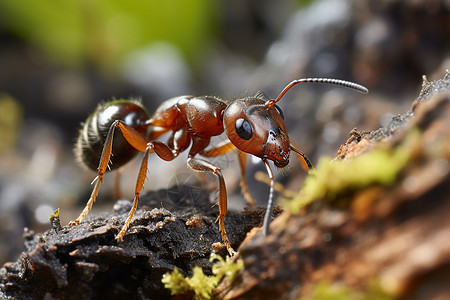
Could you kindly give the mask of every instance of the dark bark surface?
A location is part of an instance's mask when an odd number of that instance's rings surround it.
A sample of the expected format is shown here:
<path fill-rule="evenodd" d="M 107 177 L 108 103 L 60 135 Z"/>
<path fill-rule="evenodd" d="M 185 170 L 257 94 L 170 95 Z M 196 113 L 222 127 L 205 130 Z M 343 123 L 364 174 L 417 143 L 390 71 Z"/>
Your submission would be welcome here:
<path fill-rule="evenodd" d="M 131 203 L 127 201 L 120 201 L 114 207 L 114 213 L 105 213 L 89 216 L 78 226 L 65 226 L 60 229 L 54 228 L 42 234 L 25 233 L 27 251 L 23 253 L 17 262 L 5 264 L 0 272 L 0 298 L 29 299 L 43 299 L 47 293 L 56 298 L 65 299 L 89 299 L 164 299 L 170 297 L 170 292 L 164 288 L 161 279 L 163 274 L 176 268 L 188 276 L 194 266 L 201 266 L 205 271 L 210 273 L 211 264 L 208 259 L 213 250 L 225 256 L 227 252 L 222 244 L 218 227 L 214 222 L 218 212 L 216 207 L 212 208 L 206 191 L 193 190 L 187 185 L 174 189 L 171 197 L 167 197 L 167 190 L 151 192 L 142 197 L 139 208 L 122 244 L 114 240 L 128 213 Z M 226 226 L 232 245 L 237 248 L 250 229 L 261 224 L 264 210 L 255 208 L 236 214 L 230 213 L 226 218 Z M 180 195 L 178 200 L 172 195 Z"/>

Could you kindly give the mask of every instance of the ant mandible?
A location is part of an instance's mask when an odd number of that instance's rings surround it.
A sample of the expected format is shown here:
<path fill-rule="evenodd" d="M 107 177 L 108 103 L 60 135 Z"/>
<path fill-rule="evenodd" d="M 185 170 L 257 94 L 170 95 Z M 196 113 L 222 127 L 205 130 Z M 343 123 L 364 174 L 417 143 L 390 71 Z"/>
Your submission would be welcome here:
<path fill-rule="evenodd" d="M 250 198 L 245 180 L 245 165 L 247 153 L 260 158 L 265 165 L 270 181 L 269 199 L 263 225 L 263 232 L 267 235 L 273 207 L 273 196 L 274 176 L 268 161 L 273 161 L 276 167 L 283 168 L 288 164 L 291 150 L 299 155 L 303 167 L 307 172 L 312 166 L 307 156 L 290 142 L 282 111 L 276 104 L 290 88 L 299 83 L 324 83 L 351 88 L 363 93 L 368 93 L 367 88 L 355 83 L 341 80 L 325 78 L 306 78 L 293 81 L 286 86 L 275 100 L 264 100 L 257 96 L 234 100 L 228 105 L 220 99 L 210 96 L 197 97 L 191 96 L 181 96 L 170 99 L 162 103 L 151 117 L 139 101 L 127 100 L 117 100 L 101 104 L 87 120 L 80 131 L 75 150 L 77 158 L 86 166 L 98 172 L 93 182 L 94 186 L 90 198 L 78 218 L 69 223 L 76 226 L 85 218 L 95 201 L 105 172 L 121 167 L 133 158 L 138 151 L 144 153 L 136 183 L 133 205 L 123 226 L 115 239 L 122 241 L 137 208 L 139 196 L 145 181 L 149 154 L 154 152 L 163 160 L 170 161 L 189 148 L 187 163 L 188 167 L 196 171 L 214 173 L 219 181 L 219 215 L 217 219 L 222 239 L 231 256 L 235 253 L 228 239 L 223 221 L 227 211 L 227 196 L 225 182 L 219 167 L 197 156 L 212 157 L 223 155 L 237 148 L 241 170 L 241 189 L 248 202 Z M 229 137 L 227 141 L 208 149 L 212 137 L 224 133 Z M 155 139 L 167 132 L 172 132 L 167 143 Z M 114 134 L 117 127 L 123 135 Z"/>

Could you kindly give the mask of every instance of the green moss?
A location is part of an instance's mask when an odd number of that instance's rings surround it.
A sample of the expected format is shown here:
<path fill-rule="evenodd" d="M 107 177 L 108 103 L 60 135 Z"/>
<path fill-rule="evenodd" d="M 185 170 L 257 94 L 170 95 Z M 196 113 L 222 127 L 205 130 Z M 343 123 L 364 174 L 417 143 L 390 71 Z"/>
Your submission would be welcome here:
<path fill-rule="evenodd" d="M 365 291 L 355 290 L 344 285 L 338 284 L 331 284 L 327 282 L 321 282 L 316 285 L 313 289 L 311 295 L 300 298 L 302 300 L 312 299 L 317 300 L 329 300 L 333 299 L 340 300 L 338 299 L 353 300 L 389 300 L 393 298 L 382 290 L 377 282 L 378 281 L 371 281 Z"/>
<path fill-rule="evenodd" d="M 191 291 L 195 294 L 195 299 L 210 299 L 213 290 L 224 276 L 231 280 L 232 280 L 238 271 L 243 269 L 244 265 L 242 259 L 238 259 L 236 262 L 232 262 L 228 256 L 225 261 L 221 256 L 212 253 L 210 260 L 211 262 L 218 261 L 212 265 L 212 271 L 213 275 L 209 276 L 204 274 L 202 269 L 197 266 L 193 268 L 193 275 L 189 278 L 184 277 L 176 267 L 173 272 L 167 273 L 163 275 L 162 281 L 165 287 L 171 290 L 171 294 L 174 295 L 184 294 Z"/>
<path fill-rule="evenodd" d="M 306 179 L 297 197 L 290 201 L 284 201 L 285 205 L 294 213 L 316 200 L 323 199 L 330 201 L 334 200 L 338 195 L 348 191 L 357 190 L 372 185 L 392 185 L 396 180 L 400 171 L 403 169 L 409 160 L 413 150 L 415 141 L 417 141 L 418 133 L 413 131 L 402 144 L 394 148 L 389 147 L 372 150 L 354 158 L 347 160 L 332 160 L 329 158 L 321 158 L 316 169 L 311 170 L 310 174 Z"/>
<path fill-rule="evenodd" d="M 174 295 L 183 294 L 190 290 L 190 288 L 188 283 L 185 277 L 181 274 L 177 268 L 175 268 L 171 273 L 167 273 L 163 275 L 162 281 L 164 284 L 165 288 L 166 288 L 171 290 L 171 294 Z"/>
<path fill-rule="evenodd" d="M 212 271 L 214 275 L 220 277 L 226 276 L 229 280 L 233 279 L 237 272 L 244 269 L 244 264 L 242 259 L 238 259 L 237 261 L 233 262 L 229 259 L 231 258 L 227 256 L 225 261 L 221 256 L 213 253 L 210 258 L 211 263 L 212 262 L 216 260 L 218 261 L 212 266 Z"/>

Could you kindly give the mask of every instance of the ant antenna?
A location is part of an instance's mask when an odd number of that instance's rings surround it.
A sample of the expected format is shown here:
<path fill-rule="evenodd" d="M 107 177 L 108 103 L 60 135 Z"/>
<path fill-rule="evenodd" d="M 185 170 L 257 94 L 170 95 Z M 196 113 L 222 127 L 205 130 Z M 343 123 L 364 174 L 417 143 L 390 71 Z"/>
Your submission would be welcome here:
<path fill-rule="evenodd" d="M 269 100 L 264 104 L 269 108 L 275 105 L 284 95 L 287 91 L 295 85 L 299 83 L 321 83 L 341 86 L 353 89 L 359 92 L 366 94 L 368 93 L 368 89 L 361 85 L 356 83 L 343 80 L 327 78 L 304 78 L 302 79 L 294 80 L 286 86 L 275 100 Z"/>

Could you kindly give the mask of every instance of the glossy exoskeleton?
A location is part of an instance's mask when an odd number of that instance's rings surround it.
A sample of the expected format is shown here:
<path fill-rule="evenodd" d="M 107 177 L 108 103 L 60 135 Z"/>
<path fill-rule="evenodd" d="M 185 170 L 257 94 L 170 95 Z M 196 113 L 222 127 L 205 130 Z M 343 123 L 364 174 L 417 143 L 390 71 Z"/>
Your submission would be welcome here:
<path fill-rule="evenodd" d="M 92 170 L 97 170 L 107 135 L 112 123 L 116 120 L 121 120 L 141 134 L 146 135 L 149 127 L 142 124 L 149 119 L 150 115 L 138 100 L 114 100 L 105 103 L 101 103 L 93 113 L 88 118 L 82 126 L 75 147 L 75 154 L 77 159 L 82 165 L 87 167 Z M 118 131 L 113 137 L 112 158 L 113 163 L 108 166 L 109 170 L 114 170 L 119 168 L 134 158 L 139 151 L 132 147 Z"/>
<path fill-rule="evenodd" d="M 368 93 L 366 88 L 358 84 L 342 80 L 322 78 L 307 78 L 291 81 L 275 100 L 264 100 L 257 96 L 234 100 L 228 105 L 217 97 L 205 96 L 201 97 L 187 96 L 176 97 L 163 102 L 151 117 L 140 102 L 128 100 L 118 100 L 104 103 L 88 118 L 80 132 L 76 146 L 77 157 L 84 165 L 99 172 L 93 182 L 94 186 L 91 196 L 79 217 L 70 223 L 77 226 L 88 213 L 97 196 L 105 171 L 123 166 L 138 152 L 144 153 L 136 183 L 133 205 L 121 230 L 116 237 L 118 241 L 122 240 L 137 208 L 139 196 L 145 180 L 149 154 L 155 152 L 162 160 L 171 161 L 184 151 L 188 150 L 187 166 L 196 171 L 210 172 L 216 175 L 219 181 L 219 215 L 217 219 L 222 238 L 230 254 L 234 253 L 225 230 L 224 219 L 227 209 L 227 196 L 225 182 L 220 168 L 200 156 L 207 158 L 223 155 L 237 148 L 241 170 L 241 189 L 247 200 L 252 203 L 245 180 L 245 172 L 246 154 L 251 154 L 261 159 L 265 166 L 271 181 L 269 199 L 263 227 L 263 231 L 267 235 L 273 207 L 273 193 L 274 177 L 268 161 L 273 161 L 276 167 L 283 168 L 288 164 L 291 150 L 300 156 L 303 168 L 307 171 L 313 166 L 304 153 L 291 144 L 281 109 L 276 104 L 291 87 L 302 82 L 335 84 L 354 89 L 363 93 Z M 209 148 L 211 137 L 219 135 L 225 132 L 228 140 L 220 144 Z M 171 132 L 167 143 L 158 140 L 158 137 L 167 132 Z"/>

